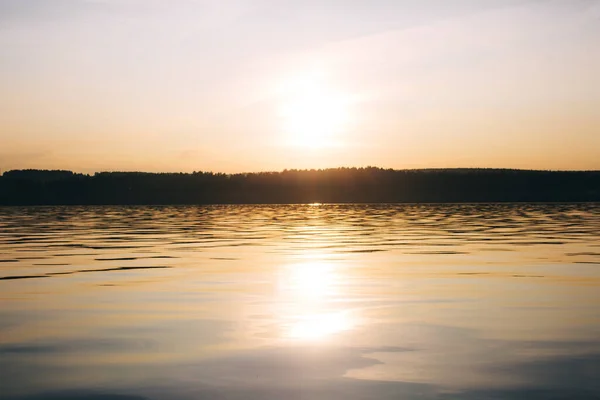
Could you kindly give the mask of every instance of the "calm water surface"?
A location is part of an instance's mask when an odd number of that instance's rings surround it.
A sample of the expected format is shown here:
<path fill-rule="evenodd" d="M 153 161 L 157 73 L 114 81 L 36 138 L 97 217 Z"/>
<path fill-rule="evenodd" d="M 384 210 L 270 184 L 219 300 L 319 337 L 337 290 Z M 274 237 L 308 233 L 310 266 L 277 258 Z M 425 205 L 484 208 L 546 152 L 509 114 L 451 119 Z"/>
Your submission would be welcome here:
<path fill-rule="evenodd" d="M 0 399 L 287 399 L 600 399 L 600 205 L 573 205 L 381 205 L 153 207 L 80 207 L 0 208 Z"/>

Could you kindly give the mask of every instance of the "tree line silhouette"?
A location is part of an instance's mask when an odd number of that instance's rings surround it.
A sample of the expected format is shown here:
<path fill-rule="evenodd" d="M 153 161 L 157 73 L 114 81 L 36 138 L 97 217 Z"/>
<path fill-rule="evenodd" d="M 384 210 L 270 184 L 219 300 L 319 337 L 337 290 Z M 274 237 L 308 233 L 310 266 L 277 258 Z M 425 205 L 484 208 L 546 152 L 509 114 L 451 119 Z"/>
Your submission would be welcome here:
<path fill-rule="evenodd" d="M 285 170 L 281 172 L 268 172 L 229 174 L 206 172 L 180 173 L 104 172 L 89 175 L 60 170 L 14 170 L 5 172 L 0 178 L 0 205 L 92 205 L 115 204 L 137 205 L 148 204 L 203 204 L 310 203 L 314 202 L 333 203 L 458 202 L 567 202 L 600 201 L 600 171 L 542 171 L 503 169 L 441 169 L 397 170 L 369 167 L 365 168 L 340 168 L 317 170 Z"/>

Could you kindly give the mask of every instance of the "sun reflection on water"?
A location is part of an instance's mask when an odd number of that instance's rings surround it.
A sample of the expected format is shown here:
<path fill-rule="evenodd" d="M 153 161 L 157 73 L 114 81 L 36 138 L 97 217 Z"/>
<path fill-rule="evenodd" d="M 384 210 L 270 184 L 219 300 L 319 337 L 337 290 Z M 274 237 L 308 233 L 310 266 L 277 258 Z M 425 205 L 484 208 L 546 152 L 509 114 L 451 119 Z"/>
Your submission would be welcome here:
<path fill-rule="evenodd" d="M 291 325 L 287 331 L 287 336 L 294 339 L 307 339 L 311 340 L 324 338 L 330 335 L 349 330 L 353 327 L 354 323 L 348 312 L 336 312 L 334 313 L 316 314 L 298 317 L 298 320 Z"/>
<path fill-rule="evenodd" d="M 326 300 L 325 297 L 335 295 L 337 290 L 339 277 L 336 272 L 333 266 L 319 262 L 310 262 L 308 263 L 296 264 L 286 267 L 282 277 L 280 288 L 283 295 L 287 297 L 291 297 L 299 302 L 303 302 L 317 300 Z"/>
<path fill-rule="evenodd" d="M 283 333 L 286 338 L 300 340 L 317 340 L 324 339 L 334 334 L 349 330 L 356 324 L 355 317 L 347 310 L 339 309 L 340 304 L 339 300 L 343 298 L 343 276 L 339 267 L 321 261 L 314 261 L 298 264 L 294 264 L 284 268 L 280 282 L 280 297 L 286 306 L 283 313 L 284 327 Z"/>

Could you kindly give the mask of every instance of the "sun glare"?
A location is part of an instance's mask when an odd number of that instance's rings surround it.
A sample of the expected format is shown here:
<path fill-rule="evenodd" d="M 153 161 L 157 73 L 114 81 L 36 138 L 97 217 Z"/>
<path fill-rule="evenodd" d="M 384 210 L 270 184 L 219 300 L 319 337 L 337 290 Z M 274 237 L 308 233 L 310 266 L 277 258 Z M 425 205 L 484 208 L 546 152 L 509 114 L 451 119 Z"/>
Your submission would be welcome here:
<path fill-rule="evenodd" d="M 318 262 L 311 262 L 300 264 L 294 264 L 286 268 L 280 283 L 281 290 L 288 296 L 292 296 L 296 302 L 309 302 L 321 300 L 327 296 L 335 294 L 337 287 L 337 277 L 332 266 Z"/>
<path fill-rule="evenodd" d="M 310 262 L 299 264 L 293 264 L 283 269 L 280 284 L 282 300 L 286 307 L 283 312 L 285 323 L 284 334 L 287 338 L 297 340 L 323 340 L 332 335 L 352 329 L 356 322 L 355 317 L 347 310 L 339 309 L 333 300 L 340 296 L 341 283 L 342 277 L 334 266 L 319 262 Z"/>
<path fill-rule="evenodd" d="M 339 142 L 339 137 L 348 122 L 347 98 L 341 94 L 331 89 L 323 80 L 316 77 L 297 80 L 284 89 L 284 98 L 279 112 L 283 122 L 283 127 L 289 143 L 295 146 L 314 148 L 330 147 Z"/>
<path fill-rule="evenodd" d="M 333 334 L 348 330 L 352 328 L 352 321 L 348 313 L 340 312 L 332 313 L 316 315 L 310 315 L 299 318 L 296 322 L 291 325 L 288 333 L 290 338 L 311 340 L 320 339 Z"/>

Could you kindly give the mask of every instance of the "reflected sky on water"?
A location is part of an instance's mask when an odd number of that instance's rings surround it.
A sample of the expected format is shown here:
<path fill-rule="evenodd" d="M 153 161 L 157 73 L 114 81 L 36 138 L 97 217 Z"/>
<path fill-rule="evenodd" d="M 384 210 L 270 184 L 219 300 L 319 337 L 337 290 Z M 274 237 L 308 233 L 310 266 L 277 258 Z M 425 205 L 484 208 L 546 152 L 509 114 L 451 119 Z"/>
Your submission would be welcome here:
<path fill-rule="evenodd" d="M 484 205 L 317 205 L 277 206 L 0 208 L 0 398 L 15 399 L 332 399 L 473 399 L 600 398 L 600 206 L 591 204 L 556 205 L 492 204 Z"/>

